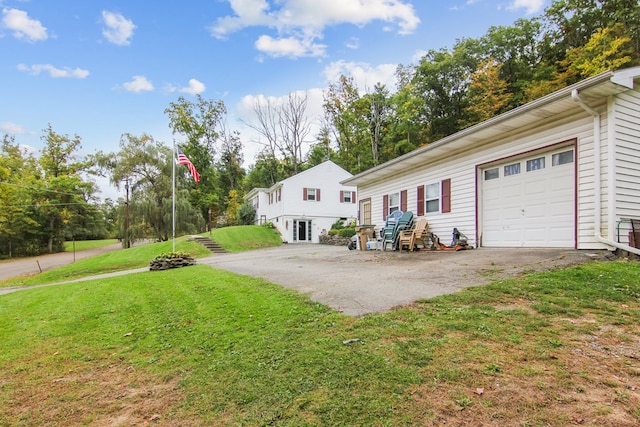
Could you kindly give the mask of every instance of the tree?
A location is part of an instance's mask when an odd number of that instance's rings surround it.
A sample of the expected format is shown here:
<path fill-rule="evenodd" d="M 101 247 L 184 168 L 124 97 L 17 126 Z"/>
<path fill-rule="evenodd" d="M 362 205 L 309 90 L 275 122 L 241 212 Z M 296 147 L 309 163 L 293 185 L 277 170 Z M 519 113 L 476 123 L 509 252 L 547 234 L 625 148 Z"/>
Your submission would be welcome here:
<path fill-rule="evenodd" d="M 478 44 L 468 45 L 474 51 L 478 61 L 484 66 L 495 61 L 495 66 L 499 68 L 498 78 L 506 83 L 505 93 L 512 93 L 508 103 L 504 106 L 506 109 L 513 108 L 525 102 L 524 92 L 530 81 L 534 79 L 545 79 L 551 76 L 550 71 L 554 68 L 544 67 L 545 59 L 549 54 L 549 47 L 543 35 L 541 23 L 537 20 L 518 19 L 513 26 L 491 26 L 486 34 L 478 40 Z"/>
<path fill-rule="evenodd" d="M 42 185 L 35 191 L 42 234 L 46 236 L 48 253 L 62 250 L 65 233 L 73 233 L 78 226 L 80 220 L 87 221 L 95 221 L 99 215 L 98 211 L 87 206 L 89 201 L 96 202 L 95 195 L 97 191 L 95 184 L 83 180 L 80 174 L 86 170 L 86 163 L 77 159 L 75 152 L 81 148 L 81 138 L 76 134 L 73 139 L 66 135 L 56 134 L 50 124 L 41 138 L 44 143 L 39 162 L 43 175 Z"/>
<path fill-rule="evenodd" d="M 341 75 L 338 82 L 331 83 L 325 93 L 323 106 L 327 123 L 331 124 L 331 130 L 337 145 L 337 151 L 341 166 L 353 174 L 367 169 L 373 165 L 370 148 L 370 140 L 368 134 L 369 123 L 367 120 L 368 102 L 362 101 L 353 78 Z"/>
<path fill-rule="evenodd" d="M 28 248 L 36 237 L 35 231 L 38 227 L 38 223 L 34 220 L 32 189 L 38 175 L 35 159 L 19 148 L 14 138 L 4 134 L 0 155 L 0 254 L 11 257 L 15 254 L 22 255 L 30 254 Z M 39 245 L 36 239 L 36 250 Z M 34 254 L 38 253 L 37 249 Z"/>
<path fill-rule="evenodd" d="M 219 185 L 218 186 L 218 198 L 224 201 L 231 190 L 240 190 L 245 175 L 245 171 L 242 167 L 243 160 L 242 147 L 238 131 L 229 131 L 224 125 L 221 132 L 221 140 L 220 157 L 216 163 L 216 167 Z M 221 208 L 226 209 L 226 205 Z"/>
<path fill-rule="evenodd" d="M 508 92 L 508 83 L 500 78 L 500 73 L 501 65 L 496 60 L 491 59 L 481 63 L 477 70 L 472 74 L 469 92 L 469 105 L 468 110 L 472 119 L 472 123 L 484 121 L 505 111 L 510 101 L 513 97 L 512 93 Z"/>
<path fill-rule="evenodd" d="M 445 49 L 437 51 L 431 50 L 424 56 L 417 67 L 413 81 L 412 92 L 421 101 L 419 122 L 428 127 L 427 142 L 431 142 L 452 134 L 461 129 L 461 123 L 465 124 L 469 122 L 467 115 L 469 101 L 467 95 L 471 73 L 476 69 L 476 61 L 469 53 L 466 43 L 458 42 L 452 52 Z"/>
<path fill-rule="evenodd" d="M 255 208 L 249 203 L 245 202 L 240 207 L 238 211 L 238 225 L 251 225 L 255 224 L 256 218 L 257 213 Z"/>
<path fill-rule="evenodd" d="M 244 187 L 245 191 L 249 191 L 253 188 L 266 188 L 270 187 L 277 182 L 290 176 L 283 163 L 279 160 L 267 149 L 263 149 L 256 157 L 256 160 L 254 165 L 250 167 L 245 179 L 243 187 Z"/>
<path fill-rule="evenodd" d="M 226 202 L 227 206 L 226 213 L 227 221 L 227 225 L 237 225 L 239 217 L 238 214 L 240 209 L 241 203 L 240 204 L 241 198 L 239 194 L 236 190 L 230 190 L 228 194 Z"/>
<path fill-rule="evenodd" d="M 306 162 L 307 166 L 312 167 L 320 164 L 328 160 L 340 163 L 337 154 L 333 149 L 331 145 L 331 142 L 329 125 L 325 122 L 322 126 L 317 137 L 317 142 L 311 145 L 307 157 Z"/>
<path fill-rule="evenodd" d="M 183 97 L 179 97 L 177 102 L 173 103 L 164 111 L 169 118 L 169 126 L 175 134 L 182 135 L 187 139 L 180 143 L 180 147 L 194 165 L 200 174 L 200 182 L 197 186 L 193 185 L 193 189 L 190 193 L 191 203 L 199 208 L 203 217 L 207 216 L 210 209 L 220 210 L 224 203 L 224 198 L 218 198 L 217 192 L 218 184 L 218 178 L 215 168 L 215 158 L 217 151 L 217 143 L 220 137 L 220 127 L 226 114 L 226 107 L 222 101 L 207 100 L 198 94 L 195 102 L 189 101 Z"/>
<path fill-rule="evenodd" d="M 123 244 L 143 238 L 152 238 L 165 241 L 171 236 L 172 226 L 171 210 L 172 204 L 172 170 L 174 159 L 173 150 L 146 133 L 139 136 L 126 133 L 121 136 L 119 153 L 97 153 L 94 157 L 95 162 L 108 171 L 112 184 L 119 188 L 127 184 L 131 190 L 129 204 L 129 234 L 125 233 L 126 204 L 120 203 L 119 221 L 121 233 L 125 238 Z M 200 211 L 192 206 L 189 200 L 190 192 L 185 190 L 191 180 L 186 168 L 182 168 L 185 173 L 180 173 L 176 165 L 176 230 L 190 230 L 199 229 L 204 223 L 204 218 Z"/>
<path fill-rule="evenodd" d="M 298 173 L 304 157 L 304 147 L 307 142 L 306 139 L 311 129 L 310 122 L 307 116 L 307 106 L 308 96 L 299 92 L 292 92 L 283 100 L 277 100 L 273 98 L 259 98 L 255 100 L 253 108 L 257 121 L 256 123 L 246 123 L 266 139 L 265 148 L 265 155 L 275 157 L 279 155 L 290 165 L 292 174 Z"/>
<path fill-rule="evenodd" d="M 374 91 L 364 97 L 368 102 L 368 110 L 367 119 L 369 123 L 369 133 L 371 144 L 371 154 L 374 167 L 380 163 L 380 153 L 383 141 L 383 132 L 389 125 L 390 110 L 389 93 L 384 85 L 377 83 L 374 87 Z"/>

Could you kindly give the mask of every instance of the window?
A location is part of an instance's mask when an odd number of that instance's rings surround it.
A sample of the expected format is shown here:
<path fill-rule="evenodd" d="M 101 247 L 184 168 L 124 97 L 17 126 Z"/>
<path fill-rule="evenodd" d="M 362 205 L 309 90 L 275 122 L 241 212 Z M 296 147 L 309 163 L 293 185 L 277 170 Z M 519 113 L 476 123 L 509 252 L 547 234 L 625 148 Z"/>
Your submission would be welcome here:
<path fill-rule="evenodd" d="M 543 169 L 545 168 L 545 157 L 539 157 L 539 158 L 527 160 L 526 163 L 526 168 L 527 172 Z"/>
<path fill-rule="evenodd" d="M 308 201 L 320 201 L 320 189 L 314 188 L 304 188 L 303 191 L 303 200 Z"/>
<path fill-rule="evenodd" d="M 504 177 L 508 176 L 520 174 L 520 163 L 515 163 L 513 164 L 504 166 Z"/>
<path fill-rule="evenodd" d="M 492 168 L 494 169 L 489 169 L 484 171 L 484 179 L 485 181 L 499 178 L 499 168 Z"/>
<path fill-rule="evenodd" d="M 282 193 L 281 192 L 281 188 L 278 188 L 276 195 L 277 193 L 277 201 L 279 202 L 281 201 L 281 197 Z"/>
<path fill-rule="evenodd" d="M 559 153 L 553 154 L 552 157 L 552 166 L 558 166 L 566 164 L 573 163 L 573 150 L 570 150 Z"/>
<path fill-rule="evenodd" d="M 433 183 L 425 186 L 425 199 L 426 213 L 440 212 L 440 183 Z"/>
<path fill-rule="evenodd" d="M 400 209 L 400 193 L 391 193 L 393 194 L 389 194 L 389 203 L 388 214 L 390 214 Z"/>
<path fill-rule="evenodd" d="M 340 202 L 343 203 L 355 203 L 356 201 L 355 192 L 349 191 L 340 191 Z"/>

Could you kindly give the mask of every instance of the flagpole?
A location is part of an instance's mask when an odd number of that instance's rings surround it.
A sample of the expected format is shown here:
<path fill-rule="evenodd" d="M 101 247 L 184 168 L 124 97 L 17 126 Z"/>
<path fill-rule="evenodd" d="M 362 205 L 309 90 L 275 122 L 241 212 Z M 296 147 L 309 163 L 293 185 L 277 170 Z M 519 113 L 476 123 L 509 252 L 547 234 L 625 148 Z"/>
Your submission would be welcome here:
<path fill-rule="evenodd" d="M 175 182 L 176 154 L 176 150 L 175 139 L 173 139 L 172 162 L 172 252 L 175 253 Z"/>

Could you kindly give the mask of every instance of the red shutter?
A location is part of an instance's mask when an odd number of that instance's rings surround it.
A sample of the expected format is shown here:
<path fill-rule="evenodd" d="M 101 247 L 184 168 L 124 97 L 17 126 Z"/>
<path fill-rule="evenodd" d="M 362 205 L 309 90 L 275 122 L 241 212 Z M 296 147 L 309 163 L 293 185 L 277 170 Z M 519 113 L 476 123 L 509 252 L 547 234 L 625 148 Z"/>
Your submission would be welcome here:
<path fill-rule="evenodd" d="M 303 200 L 306 201 L 307 199 L 307 188 L 303 188 Z"/>
<path fill-rule="evenodd" d="M 390 214 L 388 213 L 389 207 L 389 197 L 388 195 L 384 195 L 383 198 L 383 217 L 382 215 L 383 221 L 386 221 L 386 217 Z"/>
<path fill-rule="evenodd" d="M 442 181 L 441 187 L 442 186 L 441 190 L 442 198 L 442 213 L 447 213 L 451 212 L 451 179 L 446 179 Z"/>
<path fill-rule="evenodd" d="M 341 190 L 340 193 L 340 203 L 343 203 L 344 201 L 344 191 Z"/>
<path fill-rule="evenodd" d="M 400 202 L 401 205 L 400 210 L 402 210 L 404 212 L 408 211 L 407 210 L 407 190 L 403 190 L 401 191 Z"/>
<path fill-rule="evenodd" d="M 425 212 L 425 187 L 421 185 L 421 186 L 417 187 L 417 215 L 419 216 L 423 216 Z"/>
<path fill-rule="evenodd" d="M 318 201 L 319 203 L 320 199 L 320 189 L 318 189 L 320 188 L 316 189 L 316 201 Z"/>
<path fill-rule="evenodd" d="M 351 197 L 352 203 L 356 203 L 356 192 L 354 192 L 356 191 L 352 192 L 352 196 Z"/>

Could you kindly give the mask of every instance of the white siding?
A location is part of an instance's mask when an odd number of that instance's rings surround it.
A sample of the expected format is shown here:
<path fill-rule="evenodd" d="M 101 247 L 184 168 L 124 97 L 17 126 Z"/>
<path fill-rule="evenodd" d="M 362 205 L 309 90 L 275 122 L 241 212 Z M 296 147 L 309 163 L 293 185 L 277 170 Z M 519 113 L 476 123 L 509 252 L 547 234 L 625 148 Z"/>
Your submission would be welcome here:
<path fill-rule="evenodd" d="M 349 191 L 356 192 L 356 187 L 340 185 L 340 181 L 347 179 L 352 175 L 332 162 L 325 162 L 284 180 L 271 187 L 266 193 L 265 201 L 260 208 L 259 214 L 265 215 L 268 221 L 272 222 L 277 228 L 286 242 L 294 242 L 294 221 L 311 221 L 312 225 L 310 242 L 318 244 L 320 232 L 328 231 L 333 223 L 340 218 L 356 218 L 358 203 L 340 203 L 340 191 Z M 303 200 L 303 192 L 305 188 L 320 189 L 320 201 Z M 269 203 L 269 193 L 273 194 L 271 203 Z M 280 199 L 278 200 L 278 191 L 280 191 Z"/>
<path fill-rule="evenodd" d="M 449 157 L 439 159 L 408 172 L 394 176 L 383 182 L 377 182 L 372 185 L 359 187 L 359 199 L 371 198 L 372 206 L 372 220 L 378 230 L 384 224 L 382 200 L 383 194 L 408 189 L 408 200 L 407 209 L 417 213 L 416 187 L 439 180 L 451 178 L 451 213 L 425 215 L 429 220 L 431 230 L 435 233 L 446 243 L 450 241 L 452 230 L 455 226 L 469 238 L 472 245 L 476 245 L 479 237 L 476 233 L 476 167 L 480 165 L 577 139 L 577 158 L 579 162 L 578 179 L 578 246 L 596 247 L 600 248 L 604 247 L 593 239 L 593 200 L 594 196 L 593 175 L 593 122 L 591 116 L 580 110 L 575 110 L 573 114 L 553 122 L 547 121 L 534 130 L 521 133 L 505 133 L 502 138 L 486 143 L 479 148 L 469 150 L 463 153 L 452 153 Z"/>
<path fill-rule="evenodd" d="M 611 91 L 610 83 L 603 83 L 602 87 L 585 89 L 585 102 L 600 114 L 599 147 L 595 148 L 594 117 L 571 99 L 572 95 L 566 90 L 566 98 L 559 98 L 547 105 L 556 113 L 549 115 L 545 109 L 524 111 L 523 115 L 507 117 L 504 121 L 489 121 L 485 127 L 478 127 L 478 134 L 461 131 L 459 140 L 455 135 L 435 144 L 434 150 L 419 150 L 416 158 L 406 161 L 413 165 L 406 170 L 369 182 L 364 178 L 359 188 L 359 200 L 371 199 L 372 221 L 379 230 L 384 223 L 383 195 L 407 190 L 407 210 L 418 212 L 416 187 L 451 178 L 451 212 L 427 216 L 431 230 L 447 243 L 455 226 L 470 238 L 472 244 L 477 244 L 482 236 L 482 196 L 482 183 L 477 175 L 481 165 L 485 166 L 556 147 L 565 142 L 575 147 L 575 225 L 576 245 L 578 249 L 612 249 L 596 239 L 596 227 L 604 237 L 616 241 L 622 218 L 640 218 L 640 94 L 639 90 Z M 628 221 L 622 227 L 620 242 L 627 243 Z M 384 169 L 378 169 L 370 176 L 383 176 Z M 398 170 L 399 162 L 390 163 L 390 170 Z M 596 194 L 600 194 L 600 206 L 595 206 Z M 601 219 L 600 224 L 594 224 L 598 212 Z M 482 140 L 482 134 L 496 136 Z M 464 143 L 468 148 L 464 152 L 460 148 Z M 593 163 L 599 155 L 600 165 Z M 470 145 L 474 135 L 476 146 Z M 416 159 L 428 159 L 418 163 Z"/>
<path fill-rule="evenodd" d="M 611 236 L 615 241 L 618 237 L 617 222 L 623 219 L 635 218 L 640 219 L 640 122 L 640 93 L 636 91 L 628 91 L 616 97 L 613 108 L 612 121 L 615 126 L 614 138 L 616 142 L 615 149 L 616 178 L 615 185 L 616 196 L 615 201 L 615 235 Z M 628 232 L 630 228 L 628 221 L 621 221 L 620 226 L 620 242 L 628 244 Z"/>

